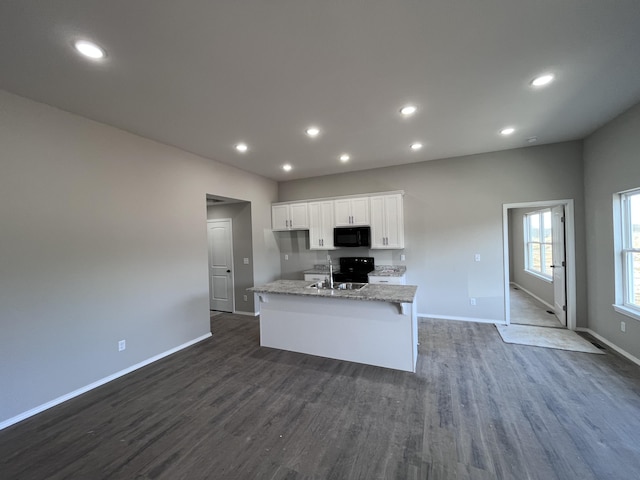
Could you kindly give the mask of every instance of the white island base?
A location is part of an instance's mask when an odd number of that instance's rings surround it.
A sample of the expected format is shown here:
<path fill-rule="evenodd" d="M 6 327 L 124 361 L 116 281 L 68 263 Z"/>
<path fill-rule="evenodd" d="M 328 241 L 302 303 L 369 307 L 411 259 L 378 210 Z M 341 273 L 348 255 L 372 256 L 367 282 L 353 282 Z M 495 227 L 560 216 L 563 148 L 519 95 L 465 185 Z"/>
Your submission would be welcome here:
<path fill-rule="evenodd" d="M 418 332 L 415 302 L 399 304 L 382 301 L 364 301 L 328 296 L 300 296 L 283 294 L 259 293 L 260 307 L 260 342 L 262 346 L 407 371 L 415 372 L 417 357 Z"/>

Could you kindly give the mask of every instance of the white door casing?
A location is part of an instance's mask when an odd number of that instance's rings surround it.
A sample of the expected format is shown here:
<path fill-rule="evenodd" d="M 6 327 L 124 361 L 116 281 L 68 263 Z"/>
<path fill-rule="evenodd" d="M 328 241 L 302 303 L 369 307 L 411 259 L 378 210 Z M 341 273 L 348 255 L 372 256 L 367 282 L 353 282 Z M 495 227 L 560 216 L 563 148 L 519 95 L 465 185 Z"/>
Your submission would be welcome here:
<path fill-rule="evenodd" d="M 553 263 L 552 267 L 553 271 L 552 275 L 553 279 L 554 303 L 554 313 L 562 325 L 567 326 L 566 309 L 565 249 L 564 205 L 558 205 L 551 208 L 552 218 L 552 243 Z"/>
<path fill-rule="evenodd" d="M 207 220 L 207 230 L 209 265 L 210 301 L 210 309 L 219 311 L 234 312 L 233 284 L 232 222 L 231 219 Z"/>
<path fill-rule="evenodd" d="M 565 220 L 564 224 L 565 240 L 565 255 L 566 263 L 564 268 L 566 301 L 567 308 L 566 315 L 566 324 L 568 329 L 575 330 L 577 326 L 576 309 L 576 277 L 575 260 L 576 256 L 575 237 L 575 211 L 573 199 L 526 202 L 503 204 L 503 268 L 504 290 L 504 318 L 506 326 L 510 324 L 510 303 L 509 292 L 510 288 L 509 265 L 509 210 L 517 208 L 546 207 L 558 205 L 564 205 Z"/>

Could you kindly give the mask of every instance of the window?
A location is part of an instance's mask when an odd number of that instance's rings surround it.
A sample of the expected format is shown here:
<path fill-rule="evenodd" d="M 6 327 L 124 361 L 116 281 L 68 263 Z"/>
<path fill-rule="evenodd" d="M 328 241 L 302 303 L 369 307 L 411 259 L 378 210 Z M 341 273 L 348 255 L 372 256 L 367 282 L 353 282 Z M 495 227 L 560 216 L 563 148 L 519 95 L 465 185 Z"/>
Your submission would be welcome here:
<path fill-rule="evenodd" d="M 619 223 L 616 229 L 616 241 L 619 251 L 619 262 L 618 277 L 616 287 L 617 306 L 623 306 L 623 313 L 629 313 L 640 320 L 640 188 L 632 191 L 624 192 L 619 194 Z"/>
<path fill-rule="evenodd" d="M 548 280 L 552 280 L 552 217 L 550 208 L 529 213 L 524 215 L 525 266 L 525 270 L 528 272 Z"/>

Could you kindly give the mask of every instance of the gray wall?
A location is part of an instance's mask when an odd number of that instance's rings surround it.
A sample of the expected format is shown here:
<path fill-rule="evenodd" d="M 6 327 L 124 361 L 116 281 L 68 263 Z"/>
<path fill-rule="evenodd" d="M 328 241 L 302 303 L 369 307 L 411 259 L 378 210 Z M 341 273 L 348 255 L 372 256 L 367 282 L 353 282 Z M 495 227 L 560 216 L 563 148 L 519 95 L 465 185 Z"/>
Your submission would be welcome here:
<path fill-rule="evenodd" d="M 612 307 L 614 300 L 614 255 L 612 199 L 617 192 L 640 187 L 640 103 L 594 133 L 585 140 L 585 195 L 587 211 L 586 218 L 586 231 L 588 254 L 588 294 L 589 328 L 611 341 L 636 357 L 640 359 L 640 322 L 614 311 Z M 626 321 L 626 334 L 620 331 L 620 321 Z"/>
<path fill-rule="evenodd" d="M 510 270 L 510 281 L 519 285 L 551 306 L 554 304 L 554 292 L 553 283 L 545 281 L 525 271 L 524 239 L 523 218 L 525 214 L 534 211 L 539 210 L 544 207 L 537 207 L 535 208 L 509 209 L 509 238 L 510 244 L 509 248 Z"/>
<path fill-rule="evenodd" d="M 405 190 L 404 202 L 406 247 L 407 283 L 418 285 L 418 310 L 422 315 L 504 321 L 504 280 L 502 222 L 502 204 L 507 203 L 568 199 L 575 199 L 576 230 L 578 326 L 586 326 L 586 300 L 582 146 L 581 142 L 561 143 L 447 159 L 279 183 L 279 200 L 284 201 L 331 196 L 397 190 Z M 477 307 L 469 305 L 469 297 L 477 297 Z M 481 253 L 481 262 L 474 262 L 474 253 Z"/>
<path fill-rule="evenodd" d="M 277 184 L 261 177 L 0 91 L 0 423 L 210 332 L 209 321 L 206 222 L 206 193 L 250 201 L 252 205 L 253 262 L 255 282 L 260 283 L 279 277 L 278 249 L 270 229 L 270 203 L 277 200 Z M 118 353 L 117 341 L 126 338 L 127 350 Z"/>
<path fill-rule="evenodd" d="M 232 219 L 233 255 L 233 270 L 235 311 L 255 313 L 254 294 L 245 290 L 254 285 L 253 278 L 252 240 L 251 223 L 251 205 L 248 201 L 226 205 L 213 206 L 207 207 L 207 219 L 221 219 L 228 218 Z M 244 257 L 249 259 L 248 266 L 243 263 Z M 246 294 L 247 300 L 243 300 Z"/>

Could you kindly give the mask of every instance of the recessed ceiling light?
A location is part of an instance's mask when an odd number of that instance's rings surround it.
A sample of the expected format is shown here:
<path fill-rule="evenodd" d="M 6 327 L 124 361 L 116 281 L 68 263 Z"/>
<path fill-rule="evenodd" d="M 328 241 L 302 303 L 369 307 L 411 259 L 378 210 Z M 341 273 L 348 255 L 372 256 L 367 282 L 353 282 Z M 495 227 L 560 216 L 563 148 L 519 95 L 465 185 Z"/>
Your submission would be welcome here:
<path fill-rule="evenodd" d="M 78 52 L 87 57 L 96 60 L 103 59 L 106 55 L 105 51 L 100 47 L 94 43 L 84 40 L 80 40 L 75 42 L 74 46 Z"/>
<path fill-rule="evenodd" d="M 535 87 L 541 87 L 549 84 L 553 81 L 555 77 L 553 74 L 548 73 L 539 76 L 535 78 L 531 81 L 531 85 Z"/>
<path fill-rule="evenodd" d="M 500 134 L 504 136 L 508 136 L 514 133 L 515 132 L 515 128 L 513 127 L 506 127 L 500 131 Z"/>
<path fill-rule="evenodd" d="M 287 172 L 288 172 L 292 170 L 292 166 L 290 164 L 286 164 L 282 166 L 282 169 Z"/>
<path fill-rule="evenodd" d="M 306 129 L 306 134 L 310 137 L 314 137 L 318 136 L 320 132 L 319 128 L 315 127 L 316 126 L 311 126 Z"/>
<path fill-rule="evenodd" d="M 349 155 L 345 153 L 341 155 L 340 154 L 339 160 L 343 162 L 346 162 L 350 160 L 350 155 Z"/>
<path fill-rule="evenodd" d="M 400 109 L 400 113 L 405 116 L 410 116 L 414 114 L 417 110 L 417 107 L 413 105 L 406 105 Z"/>
<path fill-rule="evenodd" d="M 247 144 L 243 143 L 237 143 L 235 147 L 237 151 L 243 153 L 247 151 L 248 149 L 248 148 Z"/>
<path fill-rule="evenodd" d="M 419 142 L 414 142 L 416 143 L 411 144 L 410 148 L 415 151 L 419 150 L 423 148 L 423 144 Z"/>

